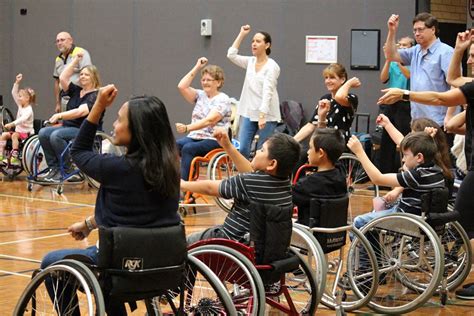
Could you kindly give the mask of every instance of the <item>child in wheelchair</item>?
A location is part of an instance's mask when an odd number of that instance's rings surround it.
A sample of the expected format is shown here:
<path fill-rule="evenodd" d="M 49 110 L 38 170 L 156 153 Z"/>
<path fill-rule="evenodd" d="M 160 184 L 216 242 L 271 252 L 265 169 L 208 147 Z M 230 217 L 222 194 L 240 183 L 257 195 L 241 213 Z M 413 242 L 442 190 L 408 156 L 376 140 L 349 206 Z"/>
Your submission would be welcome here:
<path fill-rule="evenodd" d="M 34 117 L 32 105 L 35 104 L 36 96 L 35 91 L 29 87 L 21 89 L 19 87 L 22 78 L 22 74 L 18 74 L 12 88 L 12 96 L 18 107 L 17 115 L 15 121 L 9 123 L 4 125 L 5 132 L 3 132 L 0 138 L 0 163 L 7 165 L 9 157 L 5 154 L 6 141 L 12 139 L 12 148 L 10 158 L 10 165 L 15 166 L 20 166 L 19 151 L 20 141 L 26 139 L 30 134 L 34 134 L 33 123 Z"/>
<path fill-rule="evenodd" d="M 447 186 L 447 181 L 451 180 L 452 176 L 451 172 L 442 160 L 438 147 L 432 136 L 426 132 L 413 132 L 404 137 L 400 145 L 403 156 L 402 160 L 403 164 L 403 171 L 395 173 L 382 174 L 367 156 L 359 140 L 354 136 L 348 141 L 348 146 L 359 159 L 372 182 L 379 185 L 404 188 L 399 203 L 390 208 L 372 212 L 362 215 L 357 216 L 354 220 L 354 226 L 359 229 L 372 220 L 395 212 L 402 212 L 421 215 L 421 195 L 437 188 L 443 188 Z"/>
<path fill-rule="evenodd" d="M 234 198 L 234 204 L 223 225 L 214 226 L 203 231 L 194 233 L 187 237 L 188 245 L 203 239 L 216 238 L 224 238 L 247 243 L 250 229 L 250 214 L 252 210 L 248 207 L 251 202 L 274 205 L 284 207 L 292 207 L 291 185 L 289 177 L 294 166 L 299 158 L 300 146 L 293 138 L 285 134 L 277 133 L 270 137 L 256 153 L 251 163 L 241 154 L 237 150 L 232 144 L 225 129 L 215 129 L 214 136 L 230 157 L 240 173 L 236 176 L 223 180 L 205 180 L 192 182 L 181 180 L 181 191 L 190 191 L 213 196 L 218 196 L 228 199 Z"/>
<path fill-rule="evenodd" d="M 310 202 L 311 198 L 319 197 L 322 198 L 332 198 L 341 197 L 347 194 L 346 177 L 344 171 L 338 168 L 337 161 L 346 148 L 344 137 L 338 129 L 328 128 L 317 128 L 314 132 L 309 142 L 308 159 L 309 164 L 317 167 L 316 172 L 299 179 L 293 188 L 293 202 L 298 209 L 298 223 L 309 226 Z"/>

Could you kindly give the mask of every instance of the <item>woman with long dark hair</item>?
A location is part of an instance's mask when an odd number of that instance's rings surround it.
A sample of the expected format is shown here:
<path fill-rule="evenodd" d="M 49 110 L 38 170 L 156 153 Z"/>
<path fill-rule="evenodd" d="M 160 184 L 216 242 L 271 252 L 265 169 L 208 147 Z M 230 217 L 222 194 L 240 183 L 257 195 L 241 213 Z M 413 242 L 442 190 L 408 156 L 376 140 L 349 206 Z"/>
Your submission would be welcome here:
<path fill-rule="evenodd" d="M 96 202 L 95 213 L 84 220 L 75 223 L 67 228 L 74 239 L 81 240 L 87 237 L 92 230 L 98 227 L 115 227 L 119 226 L 136 227 L 156 227 L 177 225 L 181 221 L 177 211 L 178 207 L 180 178 L 179 161 L 175 142 L 165 105 L 156 97 L 136 97 L 123 104 L 118 113 L 118 117 L 114 124 L 114 144 L 127 147 L 127 154 L 121 157 L 94 153 L 93 148 L 94 138 L 100 119 L 106 108 L 111 105 L 117 94 L 117 90 L 113 84 L 100 89 L 96 102 L 86 120 L 82 124 L 71 150 L 71 154 L 75 163 L 83 172 L 101 183 Z M 84 249 L 67 249 L 50 252 L 44 258 L 41 264 L 42 269 L 70 255 L 75 254 L 85 255 L 97 263 L 99 250 L 95 245 Z M 117 315 L 126 315 L 123 304 L 108 302 L 108 314 Z"/>

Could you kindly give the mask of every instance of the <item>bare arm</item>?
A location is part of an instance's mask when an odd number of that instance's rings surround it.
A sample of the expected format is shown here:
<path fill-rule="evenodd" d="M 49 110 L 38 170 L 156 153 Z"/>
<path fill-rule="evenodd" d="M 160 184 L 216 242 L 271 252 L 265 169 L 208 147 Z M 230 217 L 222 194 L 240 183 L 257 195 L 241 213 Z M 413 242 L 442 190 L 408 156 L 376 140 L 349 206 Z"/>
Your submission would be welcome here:
<path fill-rule="evenodd" d="M 461 64 L 463 55 L 465 50 L 470 46 L 473 36 L 469 30 L 464 32 L 460 32 L 457 36 L 455 48 L 448 68 L 447 81 L 450 85 L 457 88 L 463 85 L 468 82 L 472 82 L 473 78 L 467 77 L 463 77 L 461 71 Z"/>
<path fill-rule="evenodd" d="M 349 92 L 351 88 L 355 88 L 360 87 L 361 83 L 357 77 L 353 77 L 345 82 L 337 91 L 334 97 L 335 101 L 339 104 L 345 107 L 352 107 L 352 104 L 349 102 L 348 97 Z"/>
<path fill-rule="evenodd" d="M 184 133 L 196 130 L 199 130 L 203 128 L 216 125 L 223 117 L 219 112 L 215 110 L 211 110 L 211 111 L 205 118 L 193 123 L 187 125 L 180 123 L 176 123 L 176 128 L 179 133 Z"/>
<path fill-rule="evenodd" d="M 309 122 L 302 127 L 294 137 L 295 140 L 299 142 L 303 141 L 304 140 L 309 137 L 313 133 L 316 128 L 317 127 L 310 122 Z"/>
<path fill-rule="evenodd" d="M 237 170 L 241 173 L 248 172 L 253 172 L 250 161 L 249 161 L 234 147 L 230 141 L 228 134 L 228 130 L 223 128 L 215 128 L 213 135 L 221 146 L 226 152 L 236 166 Z"/>
<path fill-rule="evenodd" d="M 243 25 L 241 28 L 239 33 L 235 39 L 232 45 L 233 48 L 238 49 L 240 48 L 241 43 L 245 37 L 249 34 L 250 30 L 251 30 L 250 25 Z"/>
<path fill-rule="evenodd" d="M 399 22 L 399 16 L 397 15 L 392 14 L 387 21 L 388 31 L 387 37 L 385 45 L 386 49 L 387 59 L 390 61 L 394 61 L 401 62 L 400 54 L 399 53 L 396 44 L 396 33 L 398 28 Z"/>
<path fill-rule="evenodd" d="M 399 62 L 398 65 L 399 68 L 402 73 L 405 77 L 405 78 L 410 79 L 410 69 L 407 67 L 403 65 Z"/>
<path fill-rule="evenodd" d="M 60 94 L 59 79 L 54 78 L 54 87 L 55 105 L 55 112 L 58 113 L 60 112 L 61 108 L 60 96 L 58 95 Z"/>
<path fill-rule="evenodd" d="M 466 116 L 466 111 L 462 111 L 450 119 L 445 126 L 446 130 L 451 133 L 459 134 L 464 135 L 466 130 L 466 124 L 465 126 Z"/>
<path fill-rule="evenodd" d="M 379 77 L 381 82 L 386 84 L 389 79 L 389 74 L 390 62 L 389 60 L 385 60 L 385 62 Z"/>
<path fill-rule="evenodd" d="M 457 89 L 452 89 L 445 92 L 425 91 L 410 91 L 410 101 L 412 101 L 424 104 L 436 106 L 456 106 L 467 103 L 464 95 L 459 88 L 455 88 Z M 379 98 L 377 104 L 392 104 L 402 99 L 404 90 L 396 88 L 391 88 L 387 89 L 383 89 L 382 92 L 386 94 Z"/>
<path fill-rule="evenodd" d="M 87 104 L 81 104 L 79 107 L 71 110 L 66 111 L 53 114 L 48 120 L 49 122 L 53 124 L 60 120 L 72 120 L 78 118 L 87 116 L 89 113 L 89 108 Z"/>
<path fill-rule="evenodd" d="M 68 64 L 60 75 L 59 79 L 59 83 L 63 91 L 67 91 L 69 87 L 69 84 L 71 80 L 71 76 L 73 75 L 74 71 L 75 68 L 79 65 L 80 61 L 82 58 L 82 54 L 78 53 L 74 58 L 72 62 Z"/>
<path fill-rule="evenodd" d="M 222 181 L 220 180 L 207 180 L 191 181 L 187 181 L 181 180 L 181 186 L 180 186 L 182 191 L 189 191 L 198 193 L 211 196 L 219 196 L 219 186 Z"/>
<path fill-rule="evenodd" d="M 347 145 L 360 161 L 364 169 L 372 182 L 377 185 L 387 186 L 394 187 L 400 186 L 395 173 L 383 174 L 378 170 L 376 166 L 372 163 L 366 154 L 360 142 L 354 134 L 349 140 Z"/>
<path fill-rule="evenodd" d="M 383 114 L 381 114 L 377 117 L 376 121 L 376 125 L 380 125 L 384 128 L 391 138 L 394 143 L 398 146 L 401 142 L 403 140 L 404 136 L 391 122 L 388 117 Z"/>
<path fill-rule="evenodd" d="M 178 84 L 178 89 L 182 95 L 188 103 L 195 104 L 196 96 L 196 90 L 190 86 L 193 80 L 201 69 L 205 66 L 208 62 L 207 58 L 201 56 L 197 61 L 193 68 L 182 78 Z"/>

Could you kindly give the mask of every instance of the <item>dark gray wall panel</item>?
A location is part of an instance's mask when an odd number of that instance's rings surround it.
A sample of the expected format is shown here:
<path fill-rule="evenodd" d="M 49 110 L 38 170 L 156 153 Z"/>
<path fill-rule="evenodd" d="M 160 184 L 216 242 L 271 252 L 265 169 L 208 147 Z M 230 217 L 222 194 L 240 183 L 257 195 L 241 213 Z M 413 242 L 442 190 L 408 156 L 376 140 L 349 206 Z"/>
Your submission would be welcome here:
<path fill-rule="evenodd" d="M 106 121 L 106 129 L 110 129 L 117 109 L 130 94 L 156 94 L 167 104 L 172 121 L 189 122 L 192 108 L 185 103 L 176 88 L 178 81 L 190 69 L 200 55 L 208 57 L 211 63 L 221 65 L 227 75 L 223 91 L 239 99 L 245 71 L 230 63 L 225 55 L 242 24 L 250 24 L 254 31 L 262 29 L 269 32 L 273 38 L 272 57 L 279 63 L 281 70 L 278 87 L 281 99 L 294 99 L 303 103 L 308 116 L 321 95 L 326 92 L 321 73 L 326 65 L 305 64 L 304 57 L 305 35 L 338 35 L 338 60 L 350 69 L 350 28 L 370 28 L 381 29 L 381 42 L 385 41 L 387 17 L 392 13 L 401 13 L 402 19 L 399 34 L 411 34 L 411 20 L 415 13 L 415 2 L 408 0 L 393 1 L 371 0 L 189 0 L 18 0 L 0 2 L 0 18 L 7 23 L 0 30 L 0 38 L 8 42 L 6 48 L 2 45 L 0 65 L 2 71 L 1 94 L 8 94 L 15 73 L 22 71 L 25 75 L 26 82 L 38 91 L 40 105 L 35 110 L 37 117 L 47 118 L 51 113 L 53 105 L 52 81 L 51 76 L 54 57 L 57 53 L 54 43 L 55 35 L 62 30 L 70 30 L 76 43 L 88 49 L 101 73 L 103 83 L 116 83 L 120 91 L 117 103 L 109 112 Z M 360 112 L 370 112 L 374 116 L 377 111 L 376 101 L 383 86 L 378 79 L 379 71 L 352 71 L 348 68 L 349 76 L 358 76 L 364 85 L 356 91 L 360 98 Z M 213 19 L 213 35 L 209 38 L 200 36 L 200 19 Z M 242 43 L 241 50 L 242 54 L 250 54 L 250 36 Z M 23 7 L 28 8 L 28 16 L 20 16 L 18 10 Z M 200 82 L 196 79 L 193 85 L 199 88 Z M 10 61 L 8 51 L 14 52 Z"/>

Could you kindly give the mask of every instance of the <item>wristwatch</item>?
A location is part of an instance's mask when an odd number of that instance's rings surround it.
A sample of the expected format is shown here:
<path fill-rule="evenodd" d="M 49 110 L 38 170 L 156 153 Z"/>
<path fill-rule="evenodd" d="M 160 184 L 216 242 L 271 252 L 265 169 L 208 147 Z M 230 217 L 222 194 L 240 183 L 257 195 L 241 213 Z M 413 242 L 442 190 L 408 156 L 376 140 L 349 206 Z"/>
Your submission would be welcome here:
<path fill-rule="evenodd" d="M 410 101 L 410 91 L 408 90 L 403 90 L 403 93 L 402 100 L 406 101 Z"/>

